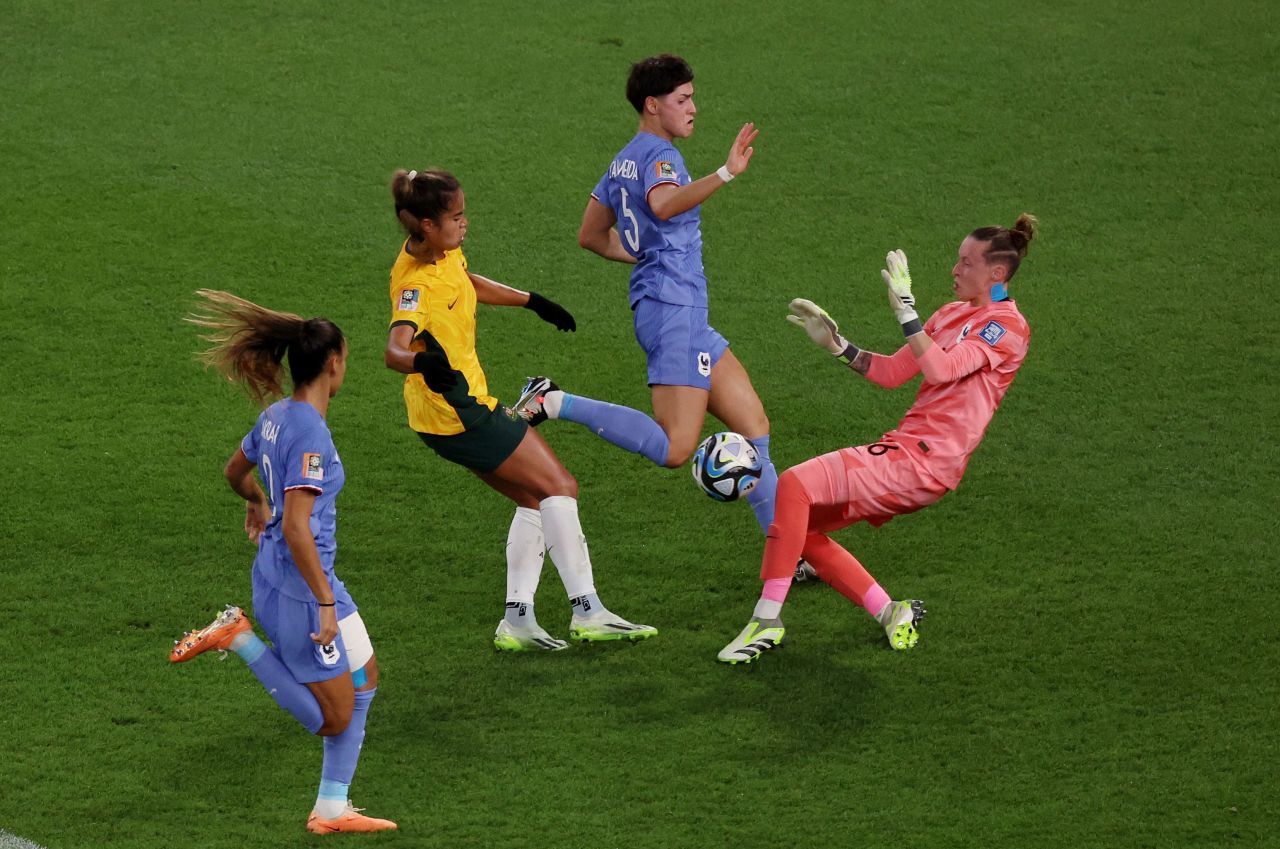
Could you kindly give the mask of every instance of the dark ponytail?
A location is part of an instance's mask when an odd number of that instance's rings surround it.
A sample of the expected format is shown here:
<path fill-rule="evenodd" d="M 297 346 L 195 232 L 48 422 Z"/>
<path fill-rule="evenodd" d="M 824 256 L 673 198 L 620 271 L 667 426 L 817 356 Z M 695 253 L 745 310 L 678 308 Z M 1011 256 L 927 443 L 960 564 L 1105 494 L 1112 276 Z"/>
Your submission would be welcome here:
<path fill-rule="evenodd" d="M 231 381 L 241 383 L 252 397 L 260 404 L 283 394 L 283 363 L 287 354 L 291 382 L 294 388 L 305 386 L 321 375 L 331 355 L 342 353 L 346 340 L 337 325 L 325 318 L 305 319 L 295 314 L 270 310 L 224 291 L 201 289 L 195 293 L 206 300 L 205 311 L 193 314 L 186 320 L 214 331 L 201 337 L 212 346 L 198 356 L 205 364 L 218 369 Z"/>

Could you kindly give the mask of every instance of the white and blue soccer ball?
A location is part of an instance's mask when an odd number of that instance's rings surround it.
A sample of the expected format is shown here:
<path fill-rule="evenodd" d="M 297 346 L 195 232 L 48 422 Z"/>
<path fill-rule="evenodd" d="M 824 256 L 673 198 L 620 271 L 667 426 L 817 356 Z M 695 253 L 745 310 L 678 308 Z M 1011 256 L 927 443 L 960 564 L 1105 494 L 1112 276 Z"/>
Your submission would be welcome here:
<path fill-rule="evenodd" d="M 702 442 L 694 454 L 692 461 L 693 478 L 706 494 L 714 500 L 725 502 L 734 501 L 750 492 L 759 482 L 762 467 L 757 450 L 746 437 L 734 432 L 721 432 L 712 435 Z"/>

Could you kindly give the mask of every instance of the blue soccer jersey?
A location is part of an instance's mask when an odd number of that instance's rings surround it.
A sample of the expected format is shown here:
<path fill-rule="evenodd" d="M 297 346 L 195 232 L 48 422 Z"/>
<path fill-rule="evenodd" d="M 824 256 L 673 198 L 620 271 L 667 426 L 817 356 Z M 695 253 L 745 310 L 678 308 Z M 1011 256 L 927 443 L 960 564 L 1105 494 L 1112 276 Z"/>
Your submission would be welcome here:
<path fill-rule="evenodd" d="M 707 289 L 702 257 L 702 239 L 700 229 L 700 207 L 696 206 L 665 221 L 658 219 L 649 207 L 648 198 L 650 190 L 661 184 L 684 185 L 692 181 L 681 156 L 672 142 L 647 132 L 640 132 L 616 156 L 592 193 L 592 197 L 614 210 L 622 246 L 638 260 L 630 276 L 629 300 L 632 307 L 643 297 L 671 304 L 700 307 L 707 307 Z"/>
<path fill-rule="evenodd" d="M 264 579 L 283 594 L 296 599 L 312 601 L 314 596 L 295 564 L 283 534 L 282 521 L 285 492 L 296 489 L 310 490 L 317 495 L 310 518 L 310 526 L 326 577 L 336 593 L 343 589 L 342 582 L 333 574 L 336 551 L 336 499 L 345 481 L 344 470 L 325 420 L 312 405 L 286 398 L 271 405 L 259 417 L 254 429 L 242 439 L 241 447 L 247 459 L 257 464 L 261 481 L 266 487 L 272 508 L 270 521 L 260 539 L 255 568 Z"/>

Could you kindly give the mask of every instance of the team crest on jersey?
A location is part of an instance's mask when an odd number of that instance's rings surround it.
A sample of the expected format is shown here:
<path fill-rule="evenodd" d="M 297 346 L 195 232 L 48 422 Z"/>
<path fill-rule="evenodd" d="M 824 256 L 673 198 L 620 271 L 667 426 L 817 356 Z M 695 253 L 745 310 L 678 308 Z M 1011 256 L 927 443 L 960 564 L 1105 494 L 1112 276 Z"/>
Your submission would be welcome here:
<path fill-rule="evenodd" d="M 308 480 L 323 481 L 324 477 L 324 469 L 322 463 L 322 456 L 318 453 L 304 453 L 303 460 L 303 478 Z"/>
<path fill-rule="evenodd" d="M 404 289 L 400 295 L 398 311 L 413 311 L 417 309 L 420 297 L 420 290 L 416 288 Z"/>
<path fill-rule="evenodd" d="M 979 333 L 979 337 L 989 345 L 994 347 L 1007 332 L 1005 328 L 996 321 L 992 320 L 987 323 Z"/>
<path fill-rule="evenodd" d="M 660 179 L 677 179 L 677 174 L 673 163 L 665 161 L 659 161 L 655 163 L 655 169 L 656 177 Z"/>

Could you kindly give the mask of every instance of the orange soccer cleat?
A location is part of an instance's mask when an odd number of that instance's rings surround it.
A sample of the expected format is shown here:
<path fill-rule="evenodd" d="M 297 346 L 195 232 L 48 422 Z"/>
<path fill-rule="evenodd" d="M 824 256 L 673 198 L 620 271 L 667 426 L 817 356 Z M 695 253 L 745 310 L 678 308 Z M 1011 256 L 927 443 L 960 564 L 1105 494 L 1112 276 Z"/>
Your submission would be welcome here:
<path fill-rule="evenodd" d="M 240 607 L 228 606 L 212 623 L 198 631 L 185 633 L 181 639 L 177 640 L 169 656 L 170 662 L 183 662 L 212 649 L 227 652 L 232 640 L 238 635 L 252 630 L 252 625 Z"/>
<path fill-rule="evenodd" d="M 309 816 L 306 827 L 309 832 L 319 834 L 376 832 L 387 830 L 398 830 L 396 822 L 366 816 L 361 813 L 364 809 L 355 807 L 348 802 L 345 812 L 335 819 L 323 819 L 313 811 Z"/>

